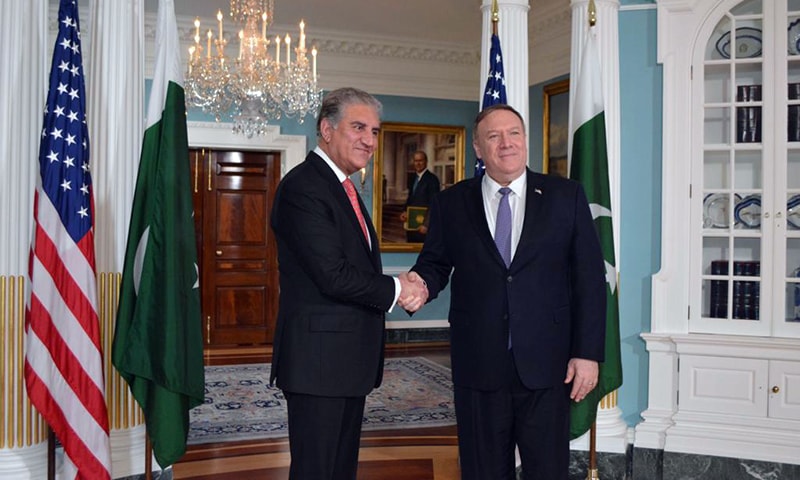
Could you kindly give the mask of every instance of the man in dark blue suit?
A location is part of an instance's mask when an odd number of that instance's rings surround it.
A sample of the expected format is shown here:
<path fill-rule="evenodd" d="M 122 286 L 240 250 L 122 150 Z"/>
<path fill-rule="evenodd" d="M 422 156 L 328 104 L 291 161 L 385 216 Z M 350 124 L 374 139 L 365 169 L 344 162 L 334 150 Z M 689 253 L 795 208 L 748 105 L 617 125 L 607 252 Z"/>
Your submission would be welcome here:
<path fill-rule="evenodd" d="M 527 169 L 527 141 L 524 122 L 518 112 L 506 105 L 496 105 L 483 110 L 476 118 L 473 136 L 476 155 L 485 161 L 486 175 L 466 180 L 440 193 L 431 204 L 429 233 L 413 271 L 425 280 L 432 299 L 447 285 L 452 273 L 450 313 L 451 354 L 462 480 L 510 480 L 515 478 L 514 446 L 519 447 L 524 479 L 567 480 L 569 457 L 569 400 L 580 401 L 597 383 L 598 363 L 604 359 L 605 311 L 604 260 L 583 187 L 571 180 L 538 174 Z"/>
<path fill-rule="evenodd" d="M 428 159 L 427 154 L 423 151 L 419 150 L 413 153 L 412 163 L 414 170 L 414 174 L 410 176 L 408 184 L 408 196 L 405 204 L 406 210 L 409 207 L 422 207 L 428 209 L 433 198 L 440 190 L 440 182 L 438 177 L 427 169 Z M 426 234 L 428 227 L 428 216 L 426 211 L 424 222 L 414 222 L 421 223 L 416 230 L 406 230 L 407 242 L 421 243 L 425 241 Z M 408 220 L 407 210 L 401 214 L 400 219 L 405 222 Z"/>
<path fill-rule="evenodd" d="M 318 145 L 301 164 L 287 173 L 277 188 L 271 218 L 271 225 L 277 240 L 280 281 L 279 310 L 273 348 L 271 383 L 276 380 L 287 401 L 291 461 L 289 477 L 293 480 L 355 480 L 362 420 L 366 395 L 381 383 L 384 353 L 384 317 L 396 303 L 410 311 L 418 309 L 427 295 L 422 282 L 383 275 L 378 241 L 374 228 L 349 176 L 367 165 L 374 151 L 380 126 L 380 103 L 368 93 L 353 88 L 345 88 L 329 92 L 323 101 L 317 123 Z"/>

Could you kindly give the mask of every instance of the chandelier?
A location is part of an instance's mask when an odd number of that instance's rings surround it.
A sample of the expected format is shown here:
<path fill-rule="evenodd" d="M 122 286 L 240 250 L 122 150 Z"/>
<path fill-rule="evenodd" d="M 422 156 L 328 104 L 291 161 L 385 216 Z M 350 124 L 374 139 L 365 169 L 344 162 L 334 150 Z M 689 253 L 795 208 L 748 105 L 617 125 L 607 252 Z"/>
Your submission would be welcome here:
<path fill-rule="evenodd" d="M 264 134 L 269 120 L 276 120 L 284 116 L 294 118 L 301 124 L 307 114 L 314 115 L 321 103 L 321 91 L 317 86 L 317 48 L 312 46 L 310 63 L 306 46 L 305 24 L 301 19 L 298 45 L 293 50 L 291 35 L 268 37 L 268 30 L 273 21 L 274 0 L 230 0 L 230 16 L 241 28 L 238 32 L 238 49 L 226 49 L 228 42 L 224 35 L 222 10 L 217 12 L 218 31 L 215 38 L 212 28 L 207 31 L 205 41 L 201 41 L 200 18 L 195 19 L 194 43 L 189 49 L 188 72 L 185 81 L 186 103 L 188 107 L 197 107 L 214 116 L 217 122 L 229 119 L 233 121 L 233 132 L 251 137 Z M 237 56 L 230 56 L 235 51 Z"/>

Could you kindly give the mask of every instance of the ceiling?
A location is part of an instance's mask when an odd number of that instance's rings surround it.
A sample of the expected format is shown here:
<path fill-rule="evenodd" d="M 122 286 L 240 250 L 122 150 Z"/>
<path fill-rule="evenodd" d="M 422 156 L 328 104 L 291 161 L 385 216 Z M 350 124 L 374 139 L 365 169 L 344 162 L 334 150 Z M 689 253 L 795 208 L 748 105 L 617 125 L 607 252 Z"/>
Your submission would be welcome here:
<path fill-rule="evenodd" d="M 323 52 L 320 58 L 321 82 L 323 89 L 355 81 L 365 89 L 381 94 L 426 96 L 430 98 L 455 99 L 473 99 L 478 89 L 481 49 L 487 39 L 483 39 L 483 0 L 274 0 L 275 19 L 270 30 L 274 34 L 290 33 L 296 39 L 299 20 L 304 20 L 309 41 Z M 528 85 L 545 83 L 568 73 L 570 65 L 571 15 L 570 0 L 528 0 Z M 190 45 L 193 32 L 192 20 L 200 16 L 202 30 L 216 27 L 216 13 L 219 9 L 227 16 L 225 32 L 229 35 L 234 27 L 229 18 L 230 0 L 174 0 L 176 14 L 183 44 Z M 154 22 L 159 0 L 143 0 L 147 22 Z M 427 89 L 421 95 L 417 86 L 423 82 Z M 77 0 L 83 4 L 106 0 Z M 57 8 L 58 0 L 49 0 L 52 8 Z M 145 65 L 151 65 L 153 59 L 148 58 Z M 512 0 L 511 5 L 525 0 Z M 149 38 L 154 32 L 146 29 Z"/>
<path fill-rule="evenodd" d="M 480 45 L 481 18 L 481 0 L 307 0 L 275 0 L 275 23 L 282 25 L 294 24 L 303 19 L 312 33 L 314 29 L 334 30 L 373 36 L 406 37 L 422 41 L 463 43 Z M 175 0 L 176 16 L 199 16 L 203 21 L 212 22 L 219 8 L 226 16 L 230 11 L 228 0 Z M 158 0 L 146 0 L 146 10 L 156 11 Z"/>

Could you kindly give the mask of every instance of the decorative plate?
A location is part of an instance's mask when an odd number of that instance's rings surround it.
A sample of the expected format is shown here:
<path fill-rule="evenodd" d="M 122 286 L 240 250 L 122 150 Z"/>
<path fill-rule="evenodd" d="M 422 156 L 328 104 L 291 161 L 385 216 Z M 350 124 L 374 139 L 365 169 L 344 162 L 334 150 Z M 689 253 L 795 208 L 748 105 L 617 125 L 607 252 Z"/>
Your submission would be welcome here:
<path fill-rule="evenodd" d="M 787 203 L 787 222 L 790 227 L 794 229 L 800 229 L 800 195 L 795 195 L 791 197 Z"/>
<path fill-rule="evenodd" d="M 737 223 L 741 223 L 746 228 L 757 228 L 760 226 L 761 212 L 761 195 L 750 195 L 736 202 L 734 209 L 734 217 Z"/>
<path fill-rule="evenodd" d="M 752 27 L 738 27 L 736 31 L 735 45 L 737 58 L 751 58 L 760 57 L 762 53 L 762 33 L 760 29 Z M 716 50 L 722 57 L 727 59 L 731 57 L 731 32 L 727 31 L 720 37 L 716 43 Z"/>
<path fill-rule="evenodd" d="M 800 54 L 800 18 L 799 18 L 789 23 L 788 30 L 788 53 L 791 55 L 795 55 Z"/>
<path fill-rule="evenodd" d="M 730 210 L 729 194 L 725 193 L 715 193 L 706 196 L 703 203 L 704 208 L 703 213 L 703 228 L 728 228 L 730 225 L 729 208 Z"/>

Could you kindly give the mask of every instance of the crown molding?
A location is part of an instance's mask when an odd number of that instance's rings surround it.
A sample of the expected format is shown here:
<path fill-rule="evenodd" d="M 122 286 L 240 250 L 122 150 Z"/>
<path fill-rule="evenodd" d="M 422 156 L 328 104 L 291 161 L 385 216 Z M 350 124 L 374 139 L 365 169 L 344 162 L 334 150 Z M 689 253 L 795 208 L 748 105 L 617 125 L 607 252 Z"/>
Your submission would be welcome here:
<path fill-rule="evenodd" d="M 308 35 L 308 43 L 317 45 L 320 52 L 318 63 L 321 88 L 328 90 L 347 85 L 360 87 L 375 94 L 472 101 L 480 90 L 480 39 L 477 35 L 474 44 L 438 42 L 425 42 L 412 38 L 367 35 L 315 28 Z M 555 2 L 541 7 L 534 5 L 530 14 L 529 41 L 529 84 L 541 83 L 569 73 L 571 13 L 567 2 Z M 156 12 L 146 12 L 143 27 L 145 39 L 144 66 L 146 78 L 152 78 L 155 60 L 153 48 L 155 39 Z M 186 62 L 194 31 L 194 17 L 178 15 L 177 19 L 181 48 L 181 59 Z M 82 16 L 82 38 L 84 50 L 88 52 L 92 26 L 88 14 Z M 57 31 L 57 5 L 51 5 L 49 28 L 52 39 Z M 272 25 L 270 31 L 283 33 L 297 30 L 295 25 Z"/>

